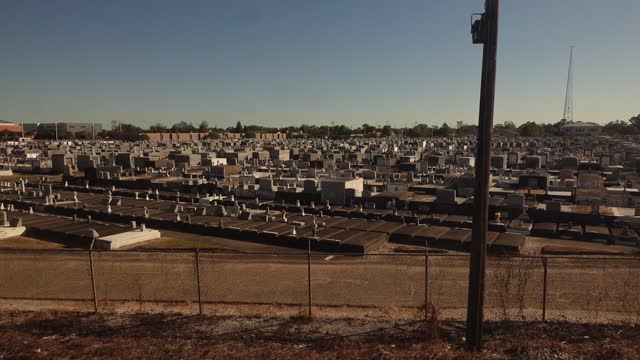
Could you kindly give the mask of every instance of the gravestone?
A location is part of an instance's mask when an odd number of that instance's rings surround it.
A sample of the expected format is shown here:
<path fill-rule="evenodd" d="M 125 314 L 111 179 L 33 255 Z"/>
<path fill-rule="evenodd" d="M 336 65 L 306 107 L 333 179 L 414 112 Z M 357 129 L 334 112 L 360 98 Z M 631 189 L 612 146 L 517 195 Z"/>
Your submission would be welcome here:
<path fill-rule="evenodd" d="M 220 205 L 215 205 L 217 206 L 213 206 L 213 215 L 218 216 L 226 216 L 227 214 L 226 208 L 224 206 Z"/>
<path fill-rule="evenodd" d="M 561 212 L 561 203 L 556 201 L 550 201 L 546 202 L 546 207 L 547 211 L 557 213 Z"/>
<path fill-rule="evenodd" d="M 445 189 L 437 189 L 436 192 L 436 203 L 447 204 L 451 204 L 455 203 L 456 196 L 456 192 L 455 190 Z"/>
<path fill-rule="evenodd" d="M 515 208 L 519 208 L 520 209 L 524 207 L 525 203 L 525 196 L 521 194 L 508 194 L 505 200 L 505 204 L 509 207 Z"/>

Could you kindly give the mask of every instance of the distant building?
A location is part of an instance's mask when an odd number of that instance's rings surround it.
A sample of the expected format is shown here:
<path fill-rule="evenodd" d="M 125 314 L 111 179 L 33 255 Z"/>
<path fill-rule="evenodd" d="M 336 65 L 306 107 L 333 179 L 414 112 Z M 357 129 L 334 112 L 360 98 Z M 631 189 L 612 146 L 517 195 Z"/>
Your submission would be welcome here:
<path fill-rule="evenodd" d="M 577 122 L 565 125 L 561 127 L 561 130 L 564 134 L 574 136 L 590 136 L 599 134 L 601 131 L 601 126 L 597 124 L 589 122 Z"/>
<path fill-rule="evenodd" d="M 40 124 L 36 123 L 26 123 L 22 125 L 22 129 L 23 128 L 25 133 L 29 133 L 34 134 L 36 133 Z"/>
<path fill-rule="evenodd" d="M 22 132 L 22 126 L 17 124 L 6 121 L 0 120 L 0 131 L 6 130 L 19 133 Z"/>
<path fill-rule="evenodd" d="M 202 141 L 210 134 L 206 133 L 146 133 L 150 142 L 168 142 L 172 141 L 177 142 L 181 142 Z"/>
<path fill-rule="evenodd" d="M 288 134 L 279 132 L 255 132 L 255 139 L 264 140 L 288 139 Z M 243 138 L 245 134 L 241 133 L 225 132 L 220 134 L 219 134 L 221 139 L 239 139 Z"/>
<path fill-rule="evenodd" d="M 96 135 L 102 131 L 102 123 L 71 123 L 59 122 L 57 123 L 28 123 L 22 124 L 26 133 L 42 133 L 55 134 L 57 130 L 58 136 L 62 137 L 71 134 L 85 133 L 88 137 L 92 137 L 94 130 Z"/>
<path fill-rule="evenodd" d="M 258 139 L 269 140 L 280 139 L 284 139 L 288 138 L 286 133 L 276 132 L 256 132 L 255 134 L 255 138 Z"/>
<path fill-rule="evenodd" d="M 61 123 L 65 128 L 64 130 L 68 133 L 76 134 L 82 132 L 88 135 L 92 135 L 94 130 L 96 134 L 102 131 L 102 124 L 98 123 L 93 124 L 91 123 Z"/>

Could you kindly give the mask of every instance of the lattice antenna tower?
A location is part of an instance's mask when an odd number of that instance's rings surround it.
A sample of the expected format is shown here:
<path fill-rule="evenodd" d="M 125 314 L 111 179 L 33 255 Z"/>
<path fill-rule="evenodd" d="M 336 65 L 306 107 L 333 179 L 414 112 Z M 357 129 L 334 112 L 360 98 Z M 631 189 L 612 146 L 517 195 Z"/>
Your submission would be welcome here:
<path fill-rule="evenodd" d="M 570 55 L 568 71 L 566 90 L 565 99 L 563 119 L 569 121 L 573 121 L 573 76 L 572 65 L 573 49 L 573 45 L 570 48 Z"/>

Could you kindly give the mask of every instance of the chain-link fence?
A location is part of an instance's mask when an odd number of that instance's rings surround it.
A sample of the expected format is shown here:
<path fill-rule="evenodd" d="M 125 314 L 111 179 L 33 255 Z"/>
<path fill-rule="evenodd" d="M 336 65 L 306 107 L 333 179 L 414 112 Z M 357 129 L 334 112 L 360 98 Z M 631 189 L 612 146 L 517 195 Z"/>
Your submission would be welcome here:
<path fill-rule="evenodd" d="M 418 320 L 436 313 L 439 319 L 465 320 L 470 257 L 463 255 L 417 254 L 373 254 L 361 255 L 302 253 L 243 253 L 200 251 L 88 251 L 66 250 L 0 250 L 0 310 L 30 310 L 41 309 L 110 312 L 176 312 L 190 314 L 231 315 L 264 315 L 304 317 L 378 317 Z M 542 320 L 585 322 L 640 322 L 640 302 L 636 299 L 640 284 L 640 257 L 490 257 L 486 264 L 484 312 L 487 320 L 533 321 Z"/>
<path fill-rule="evenodd" d="M 52 308 L 66 310 L 90 311 L 95 310 L 89 256 L 88 252 L 71 250 L 65 251 L 49 250 L 45 251 L 31 250 L 0 250 L 0 303 L 3 309 L 12 310 L 38 310 L 44 308 Z"/>

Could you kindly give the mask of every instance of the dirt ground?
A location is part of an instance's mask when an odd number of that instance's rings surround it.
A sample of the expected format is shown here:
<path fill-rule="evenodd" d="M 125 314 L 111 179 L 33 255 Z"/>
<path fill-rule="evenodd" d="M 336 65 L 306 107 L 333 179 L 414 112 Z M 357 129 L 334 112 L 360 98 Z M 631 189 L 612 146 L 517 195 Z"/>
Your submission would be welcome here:
<path fill-rule="evenodd" d="M 13 173 L 13 175 L 5 176 L 0 176 L 0 181 L 7 181 L 16 182 L 22 179 L 31 182 L 35 182 L 37 183 L 39 179 L 43 177 L 47 178 L 47 182 L 51 182 L 62 183 L 62 175 L 42 174 Z"/>
<path fill-rule="evenodd" d="M 0 359 L 339 359 L 592 359 L 597 360 L 640 359 L 640 327 L 626 326 L 581 325 L 561 323 L 491 323 L 486 325 L 485 350 L 479 353 L 463 352 L 464 336 L 463 324 L 454 322 L 440 323 L 435 319 L 428 321 L 399 322 L 388 320 L 360 319 L 309 320 L 301 317 L 287 319 L 263 317 L 210 317 L 159 315 L 106 315 L 32 312 L 28 313 L 0 313 Z"/>

